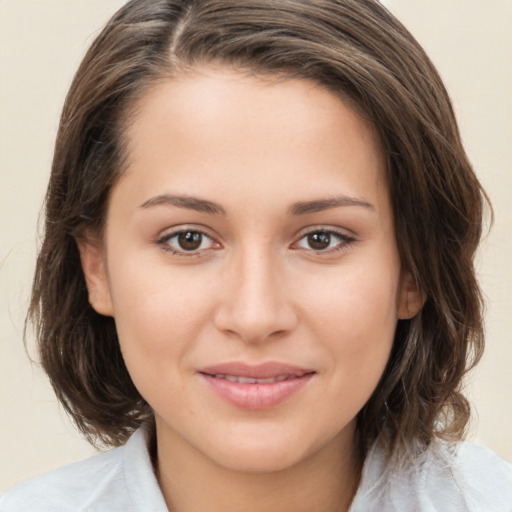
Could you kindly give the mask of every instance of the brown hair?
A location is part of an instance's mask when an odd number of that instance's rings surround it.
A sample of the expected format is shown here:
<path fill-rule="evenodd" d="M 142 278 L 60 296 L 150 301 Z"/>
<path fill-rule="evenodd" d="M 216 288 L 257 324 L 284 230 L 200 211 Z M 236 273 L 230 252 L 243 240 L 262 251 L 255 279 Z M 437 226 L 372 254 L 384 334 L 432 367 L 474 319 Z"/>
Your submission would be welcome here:
<path fill-rule="evenodd" d="M 447 91 L 424 51 L 404 27 L 375 0 L 132 0 L 116 13 L 88 51 L 74 79 L 63 110 L 46 201 L 45 238 L 38 258 L 29 317 L 36 326 L 42 363 L 62 404 L 88 439 L 111 445 L 123 444 L 132 431 L 152 417 L 152 411 L 134 387 L 120 353 L 114 320 L 97 314 L 90 306 L 75 240 L 91 229 L 100 232 L 106 217 L 109 193 L 123 169 L 124 148 L 123 131 L 135 101 L 157 80 L 169 78 L 189 67 L 215 62 L 258 74 L 277 74 L 314 80 L 344 98 L 377 129 L 387 161 L 388 179 L 395 216 L 396 235 L 403 266 L 411 272 L 427 299 L 422 310 L 413 320 L 399 320 L 390 360 L 376 391 L 358 415 L 358 431 L 363 451 L 379 436 L 391 447 L 417 441 L 428 445 L 436 435 L 460 439 L 469 417 L 469 405 L 459 390 L 464 373 L 478 360 L 483 349 L 482 304 L 472 260 L 481 235 L 482 212 L 486 197 L 465 155 Z"/>

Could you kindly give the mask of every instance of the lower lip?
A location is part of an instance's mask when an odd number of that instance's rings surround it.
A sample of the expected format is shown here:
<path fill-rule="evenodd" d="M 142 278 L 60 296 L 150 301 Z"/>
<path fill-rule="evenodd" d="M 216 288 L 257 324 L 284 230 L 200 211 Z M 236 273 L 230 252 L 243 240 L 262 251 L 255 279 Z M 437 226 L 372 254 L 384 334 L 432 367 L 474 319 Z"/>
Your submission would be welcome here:
<path fill-rule="evenodd" d="M 217 394 L 229 403 L 239 408 L 254 410 L 259 410 L 271 408 L 279 405 L 297 393 L 310 381 L 314 374 L 309 373 L 302 376 L 280 382 L 244 384 L 233 382 L 201 373 L 200 375 L 211 387 Z"/>

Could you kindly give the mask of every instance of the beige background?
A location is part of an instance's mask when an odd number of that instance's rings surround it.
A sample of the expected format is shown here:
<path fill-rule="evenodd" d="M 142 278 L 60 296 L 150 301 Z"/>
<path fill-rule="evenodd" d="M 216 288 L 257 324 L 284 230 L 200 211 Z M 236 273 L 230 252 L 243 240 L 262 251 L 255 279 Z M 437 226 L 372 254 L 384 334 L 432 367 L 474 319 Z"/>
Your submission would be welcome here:
<path fill-rule="evenodd" d="M 94 450 L 81 440 L 57 405 L 52 392 L 38 367 L 29 364 L 22 342 L 22 328 L 36 252 L 36 225 L 50 166 L 52 146 L 59 114 L 65 93 L 82 54 L 106 19 L 124 2 L 120 0 L 0 0 L 0 411 L 0 491 L 25 478 L 92 454 Z M 453 97 L 466 144 L 480 177 L 494 202 L 496 223 L 480 254 L 479 265 L 481 280 L 488 299 L 488 349 L 483 361 L 472 377 L 468 387 L 478 412 L 473 422 L 472 436 L 512 461 L 512 399 L 512 339 L 509 322 L 512 317 L 512 130 L 512 0 L 387 0 L 387 4 L 424 45 L 441 72 Z"/>

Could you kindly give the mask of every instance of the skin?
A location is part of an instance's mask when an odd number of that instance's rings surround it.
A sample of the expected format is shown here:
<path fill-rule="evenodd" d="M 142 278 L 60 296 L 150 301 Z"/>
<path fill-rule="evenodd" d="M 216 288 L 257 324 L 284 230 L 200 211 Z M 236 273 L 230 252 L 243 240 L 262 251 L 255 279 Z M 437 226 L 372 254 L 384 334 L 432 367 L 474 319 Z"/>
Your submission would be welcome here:
<path fill-rule="evenodd" d="M 208 67 L 155 86 L 139 102 L 127 130 L 129 167 L 112 190 L 103 241 L 83 240 L 80 245 L 83 266 L 95 310 L 115 318 L 122 352 L 135 385 L 156 413 L 159 481 L 169 509 L 179 511 L 332 511 L 347 510 L 357 488 L 361 465 L 354 443 L 355 418 L 376 387 L 388 359 L 398 318 L 408 318 L 417 311 L 418 295 L 409 275 L 401 269 L 381 149 L 372 128 L 338 98 L 313 82 L 250 77 L 227 69 Z M 232 361 L 254 364 L 275 361 L 309 369 L 315 374 L 301 390 L 278 406 L 262 410 L 239 409 L 214 393 L 197 373 L 201 367 Z M 194 232 L 201 242 L 197 250 L 184 250 L 177 233 Z M 328 242 L 319 249 L 313 234 Z M 183 197 L 214 203 L 213 212 L 203 203 Z"/>

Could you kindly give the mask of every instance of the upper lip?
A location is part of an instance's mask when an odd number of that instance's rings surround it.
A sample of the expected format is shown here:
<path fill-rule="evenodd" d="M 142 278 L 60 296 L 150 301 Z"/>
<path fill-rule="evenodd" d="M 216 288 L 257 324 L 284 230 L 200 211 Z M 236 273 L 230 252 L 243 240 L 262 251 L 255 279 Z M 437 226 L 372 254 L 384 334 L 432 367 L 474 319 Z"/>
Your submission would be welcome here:
<path fill-rule="evenodd" d="M 299 376 L 314 373 L 313 369 L 306 369 L 285 363 L 275 362 L 270 362 L 254 365 L 241 362 L 228 362 L 202 368 L 198 372 L 210 375 L 228 375 L 238 377 L 246 377 L 258 379 L 262 379 L 275 378 L 281 376 Z"/>

